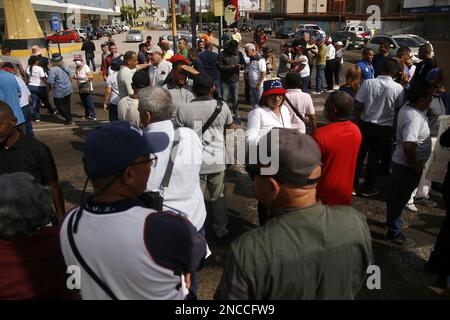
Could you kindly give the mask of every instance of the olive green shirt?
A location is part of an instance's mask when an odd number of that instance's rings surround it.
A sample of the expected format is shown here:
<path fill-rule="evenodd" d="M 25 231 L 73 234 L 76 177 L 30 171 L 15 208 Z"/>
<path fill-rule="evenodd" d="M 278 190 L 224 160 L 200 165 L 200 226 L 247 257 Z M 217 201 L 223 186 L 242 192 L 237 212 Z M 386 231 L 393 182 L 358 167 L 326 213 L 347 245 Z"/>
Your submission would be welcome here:
<path fill-rule="evenodd" d="M 326 65 L 326 51 L 327 53 L 326 45 L 324 44 L 320 45 L 322 46 L 318 46 L 318 50 L 319 50 L 318 54 L 315 56 L 316 64 L 319 65 Z"/>
<path fill-rule="evenodd" d="M 372 253 L 371 238 L 365 216 L 354 208 L 347 206 L 324 206 L 320 202 L 310 207 L 301 209 L 283 209 L 271 213 L 272 217 L 261 227 L 252 230 L 244 234 L 231 244 L 231 252 L 224 269 L 221 281 L 215 295 L 215 299 L 249 299 L 253 300 L 268 299 L 353 299 L 361 288 L 366 277 L 367 268 L 373 260 Z"/>

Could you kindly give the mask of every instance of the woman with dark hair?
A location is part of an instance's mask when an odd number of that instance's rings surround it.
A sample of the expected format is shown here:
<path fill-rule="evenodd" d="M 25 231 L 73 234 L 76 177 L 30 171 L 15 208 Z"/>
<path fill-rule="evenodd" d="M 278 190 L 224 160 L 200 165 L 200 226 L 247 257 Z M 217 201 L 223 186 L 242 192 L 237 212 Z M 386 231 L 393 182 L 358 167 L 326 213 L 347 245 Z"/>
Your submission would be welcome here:
<path fill-rule="evenodd" d="M 118 85 L 117 80 L 117 76 L 121 66 L 123 64 L 123 60 L 119 58 L 114 58 L 110 68 L 112 72 L 109 75 L 106 81 L 105 87 L 104 98 L 104 111 L 109 113 L 109 121 L 118 121 L 118 105 L 120 101 Z"/>
<path fill-rule="evenodd" d="M 47 81 L 48 75 L 41 66 L 39 66 L 40 61 L 38 56 L 31 56 L 28 62 L 28 66 L 26 70 L 27 75 L 29 80 L 28 87 L 32 95 L 32 104 L 34 109 L 35 117 L 35 122 L 40 122 L 40 112 L 41 100 L 51 115 L 56 113 L 51 106 L 48 97 L 48 88 Z"/>
<path fill-rule="evenodd" d="M 52 212 L 52 197 L 50 189 L 42 186 L 29 174 L 22 172 L 10 174 L 4 174 L 0 176 L 0 233 L 0 299 L 58 299 L 73 298 L 66 285 L 66 266 L 61 251 L 59 241 L 59 228 L 50 224 Z"/>

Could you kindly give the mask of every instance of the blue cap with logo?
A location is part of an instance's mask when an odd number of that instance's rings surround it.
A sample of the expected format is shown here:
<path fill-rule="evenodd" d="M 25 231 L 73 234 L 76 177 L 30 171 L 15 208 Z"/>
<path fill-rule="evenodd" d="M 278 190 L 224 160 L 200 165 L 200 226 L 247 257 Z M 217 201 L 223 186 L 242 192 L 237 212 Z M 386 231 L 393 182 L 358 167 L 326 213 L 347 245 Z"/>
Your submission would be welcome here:
<path fill-rule="evenodd" d="M 169 138 L 165 132 L 144 132 L 125 121 L 116 121 L 110 123 L 101 125 L 92 130 L 86 139 L 83 158 L 86 172 L 89 178 L 96 179 L 105 179 L 121 172 L 129 166 L 140 156 L 160 152 L 166 149 L 169 143 Z"/>

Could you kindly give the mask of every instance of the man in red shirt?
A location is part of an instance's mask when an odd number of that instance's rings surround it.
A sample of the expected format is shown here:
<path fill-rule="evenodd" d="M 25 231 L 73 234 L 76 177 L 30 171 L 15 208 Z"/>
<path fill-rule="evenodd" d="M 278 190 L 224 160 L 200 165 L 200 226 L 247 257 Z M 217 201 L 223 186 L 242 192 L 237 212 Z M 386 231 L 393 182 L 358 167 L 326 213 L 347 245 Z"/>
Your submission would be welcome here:
<path fill-rule="evenodd" d="M 362 138 L 359 128 L 350 119 L 352 118 L 353 98 L 348 94 L 342 91 L 338 91 L 331 94 L 326 101 L 325 105 L 324 114 L 330 123 L 316 130 L 314 134 L 314 137 L 321 151 L 323 167 L 322 177 L 317 188 L 317 194 L 322 203 L 328 205 L 351 205 L 352 199 L 353 182 L 358 154 Z"/>

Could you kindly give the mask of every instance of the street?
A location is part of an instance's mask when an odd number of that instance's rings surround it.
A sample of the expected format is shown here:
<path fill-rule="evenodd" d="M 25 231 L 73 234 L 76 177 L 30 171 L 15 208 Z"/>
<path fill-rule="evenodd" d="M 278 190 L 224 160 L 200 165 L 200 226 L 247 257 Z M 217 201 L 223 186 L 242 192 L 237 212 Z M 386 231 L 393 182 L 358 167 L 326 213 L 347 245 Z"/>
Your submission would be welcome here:
<path fill-rule="evenodd" d="M 440 290 L 433 287 L 434 276 L 423 273 L 422 268 L 433 246 L 444 216 L 442 197 L 437 193 L 433 193 L 433 199 L 439 202 L 439 208 L 433 209 L 420 206 L 418 214 L 405 213 L 410 226 L 404 233 L 416 241 L 417 247 L 407 250 L 401 250 L 388 244 L 384 239 L 384 222 L 386 213 L 385 202 L 390 184 L 390 176 L 380 178 L 381 194 L 372 199 L 354 197 L 354 206 L 366 215 L 372 233 L 375 264 L 381 267 L 381 290 L 363 289 L 358 296 L 359 299 L 430 299 L 437 298 Z M 35 133 L 37 138 L 49 146 L 55 158 L 59 174 L 59 178 L 66 202 L 66 210 L 79 205 L 85 176 L 81 159 L 85 137 L 94 126 L 107 121 L 107 113 L 103 111 L 103 98 L 104 82 L 97 79 L 94 84 L 94 100 L 98 120 L 94 122 L 81 120 L 83 110 L 76 88 L 71 98 L 75 125 L 64 127 L 62 118 L 42 113 L 41 123 L 33 123 Z M 248 230 L 257 226 L 256 201 L 251 181 L 242 166 L 232 165 L 226 172 L 226 195 L 229 207 L 231 240 Z M 210 239 L 209 244 L 213 253 L 200 273 L 199 299 L 211 299 L 221 276 L 223 264 L 229 249 L 229 243 L 217 242 Z M 346 51 L 344 58 L 345 64 L 340 79 L 345 79 L 345 70 L 360 58 L 361 50 Z M 114 35 L 120 53 L 130 50 L 137 51 L 138 43 L 124 43 L 125 34 Z M 324 120 L 321 115 L 327 94 L 312 97 L 319 122 L 323 124 Z M 243 104 L 243 81 L 241 80 L 240 104 L 244 128 L 250 106 Z M 144 36 L 151 35 L 155 44 L 161 34 L 170 34 L 170 31 L 145 31 Z M 276 50 L 283 41 L 270 37 L 267 44 Z M 95 41 L 97 48 L 97 68 L 100 64 L 100 45 L 105 39 Z M 73 53 L 63 55 L 66 62 L 73 68 L 72 57 Z M 253 33 L 243 34 L 244 43 L 253 39 Z M 87 192 L 93 191 L 89 185 Z"/>

